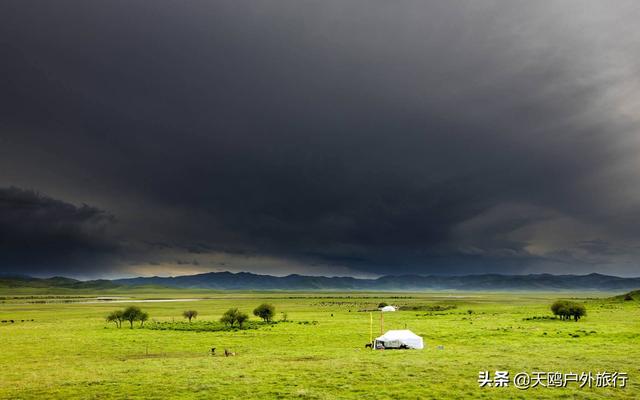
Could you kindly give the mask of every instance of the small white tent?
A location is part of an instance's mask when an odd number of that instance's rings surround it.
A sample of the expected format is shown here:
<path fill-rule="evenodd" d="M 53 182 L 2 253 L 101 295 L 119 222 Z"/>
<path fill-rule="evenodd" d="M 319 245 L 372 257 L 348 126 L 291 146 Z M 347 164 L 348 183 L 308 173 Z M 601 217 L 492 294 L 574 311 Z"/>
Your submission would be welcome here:
<path fill-rule="evenodd" d="M 390 330 L 383 335 L 375 339 L 374 344 L 374 349 L 384 348 L 385 349 L 403 348 L 416 349 L 423 349 L 424 347 L 422 338 L 409 330 Z"/>
<path fill-rule="evenodd" d="M 380 311 L 385 312 L 392 312 L 396 311 L 396 308 L 393 306 L 388 305 L 386 306 L 381 308 Z"/>

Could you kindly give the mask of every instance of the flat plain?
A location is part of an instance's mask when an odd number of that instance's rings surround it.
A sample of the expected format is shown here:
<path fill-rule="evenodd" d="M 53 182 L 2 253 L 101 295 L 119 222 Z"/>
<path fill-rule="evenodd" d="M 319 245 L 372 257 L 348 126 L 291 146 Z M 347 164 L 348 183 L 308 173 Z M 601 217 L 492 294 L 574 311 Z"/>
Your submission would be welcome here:
<path fill-rule="evenodd" d="M 432 399 L 523 398 L 640 399 L 640 301 L 610 298 L 619 293 L 459 292 L 400 293 L 384 292 L 247 292 L 161 289 L 154 288 L 92 292 L 88 290 L 4 289 L 0 290 L 0 320 L 11 321 L 0 323 L 0 398 L 13 399 L 69 398 L 79 399 L 183 398 L 188 399 L 258 399 L 297 398 L 320 399 Z M 512 387 L 479 387 L 479 371 L 509 371 L 511 377 L 520 372 L 625 372 L 629 377 L 625 388 L 581 387 L 573 382 L 564 387 L 539 387 L 522 390 Z M 148 329 L 160 323 L 171 326 L 183 320 L 182 311 L 198 310 L 195 328 L 206 321 L 217 321 L 226 309 L 236 307 L 248 313 L 265 301 L 276 306 L 276 320 L 288 320 L 254 329 L 212 332 Z M 406 310 L 384 313 L 384 329 L 409 329 L 424 338 L 425 350 L 365 350 L 371 334 L 370 312 L 381 302 L 402 306 Z M 130 329 L 126 323 L 120 328 L 104 320 L 107 313 L 131 305 L 139 306 L 151 316 L 145 327 Z M 555 299 L 570 299 L 586 304 L 588 315 L 578 322 L 549 319 L 549 306 Z M 380 335 L 380 312 L 373 312 L 373 337 Z M 119 296 L 123 299 L 95 300 L 98 296 Z M 229 358 L 222 354 L 225 348 L 237 354 Z M 184 301 L 129 302 L 167 299 Z"/>

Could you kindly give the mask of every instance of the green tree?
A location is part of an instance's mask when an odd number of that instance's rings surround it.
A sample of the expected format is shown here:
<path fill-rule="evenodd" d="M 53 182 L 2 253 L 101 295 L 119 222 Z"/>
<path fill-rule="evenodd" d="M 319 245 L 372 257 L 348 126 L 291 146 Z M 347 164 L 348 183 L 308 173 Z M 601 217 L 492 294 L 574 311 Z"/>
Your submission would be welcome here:
<path fill-rule="evenodd" d="M 257 307 L 253 310 L 253 314 L 258 317 L 262 319 L 266 322 L 271 322 L 271 321 L 275 315 L 275 308 L 272 304 L 263 303 Z"/>
<path fill-rule="evenodd" d="M 233 308 L 226 311 L 220 319 L 220 323 L 221 322 L 227 325 L 233 326 L 235 322 L 235 317 L 237 312 L 239 312 L 237 308 Z"/>
<path fill-rule="evenodd" d="M 564 320 L 569 313 L 569 302 L 564 300 L 558 300 L 551 305 L 551 311 L 552 311 L 554 315 L 559 316 L 561 320 Z"/>
<path fill-rule="evenodd" d="M 384 302 L 380 302 L 378 306 L 378 308 L 382 308 L 388 306 L 388 303 Z"/>
<path fill-rule="evenodd" d="M 130 327 L 132 330 L 133 326 L 133 322 L 137 320 L 142 312 L 140 308 L 133 306 L 131 306 L 126 308 L 123 312 L 123 319 L 130 322 Z"/>
<path fill-rule="evenodd" d="M 231 308 L 224 313 L 220 320 L 220 322 L 228 325 L 233 326 L 237 323 L 239 327 L 242 327 L 243 323 L 249 318 L 247 314 L 240 311 L 236 308 Z"/>
<path fill-rule="evenodd" d="M 189 321 L 190 324 L 191 322 L 191 320 L 196 318 L 198 314 L 198 312 L 194 310 L 188 310 L 183 312 L 183 317 L 188 319 Z"/>
<path fill-rule="evenodd" d="M 118 310 L 111 312 L 106 318 L 107 323 L 108 322 L 114 322 L 119 329 L 123 320 L 123 312 L 119 310 Z"/>
<path fill-rule="evenodd" d="M 578 322 L 580 318 L 586 315 L 586 309 L 584 305 L 577 303 L 564 300 L 558 300 L 552 304 L 551 309 L 554 315 L 559 316 L 561 320 L 569 320 L 573 317 L 574 321 Z"/>
<path fill-rule="evenodd" d="M 584 305 L 576 303 L 571 303 L 570 308 L 570 314 L 574 319 L 577 322 L 582 317 L 586 315 L 586 309 Z"/>
<path fill-rule="evenodd" d="M 236 316 L 236 320 L 240 328 L 243 324 L 247 319 L 248 321 L 249 316 L 248 314 L 241 312 L 239 312 Z"/>
<path fill-rule="evenodd" d="M 142 312 L 142 311 L 138 314 L 137 319 L 139 322 L 140 320 L 140 326 L 142 327 L 145 321 L 146 322 L 149 318 L 149 316 L 147 312 Z"/>

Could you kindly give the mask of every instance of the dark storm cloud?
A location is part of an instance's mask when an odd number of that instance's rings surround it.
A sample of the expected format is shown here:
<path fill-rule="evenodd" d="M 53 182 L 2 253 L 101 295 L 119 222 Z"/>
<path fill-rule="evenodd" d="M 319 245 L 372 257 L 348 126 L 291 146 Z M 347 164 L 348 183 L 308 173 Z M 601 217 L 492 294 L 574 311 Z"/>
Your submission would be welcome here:
<path fill-rule="evenodd" d="M 107 236 L 106 228 L 115 221 L 114 217 L 99 209 L 86 205 L 78 207 L 40 194 L 32 191 L 11 187 L 0 189 L 0 261 L 4 267 L 13 272 L 46 273 L 59 270 L 81 273 L 87 265 L 102 266 L 116 253 L 118 246 L 116 242 Z"/>
<path fill-rule="evenodd" d="M 640 13 L 634 2 L 618 2 L 612 7 L 600 2 L 227 2 L 153 3 L 64 1 L 60 2 L 6 2 L 1 6 L 0 43 L 3 49 L 1 111 L 0 179 L 8 185 L 33 187 L 70 202 L 90 201 L 118 216 L 117 233 L 127 241 L 128 260 L 124 264 L 174 265 L 178 274 L 184 265 L 244 269 L 265 263 L 264 272 L 280 262 L 289 271 L 306 268 L 367 273 L 437 273 L 550 271 L 567 272 L 593 271 L 635 274 L 640 200 L 637 156 L 640 101 L 637 97 L 640 39 L 635 22 Z"/>

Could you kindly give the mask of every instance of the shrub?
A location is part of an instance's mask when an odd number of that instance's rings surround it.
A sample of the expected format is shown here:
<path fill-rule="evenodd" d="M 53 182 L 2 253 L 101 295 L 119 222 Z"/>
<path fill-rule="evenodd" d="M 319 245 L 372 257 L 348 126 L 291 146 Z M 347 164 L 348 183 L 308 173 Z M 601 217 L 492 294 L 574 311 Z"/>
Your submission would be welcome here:
<path fill-rule="evenodd" d="M 242 327 L 236 325 L 232 326 L 216 321 L 194 321 L 190 323 L 186 321 L 165 322 L 153 322 L 144 326 L 144 328 L 152 330 L 173 331 L 209 332 L 215 332 L 222 331 L 231 332 L 241 330 L 248 330 L 259 329 L 274 326 L 271 324 L 266 324 L 262 322 L 254 321 L 248 321 L 244 323 Z"/>
<path fill-rule="evenodd" d="M 538 320 L 556 320 L 556 317 L 550 316 L 544 315 L 546 316 L 535 316 L 523 318 L 523 321 Z"/>
<path fill-rule="evenodd" d="M 455 309 L 458 307 L 455 305 L 435 305 L 413 305 L 409 306 L 409 305 L 400 306 L 399 309 L 405 311 L 445 311 Z"/>

